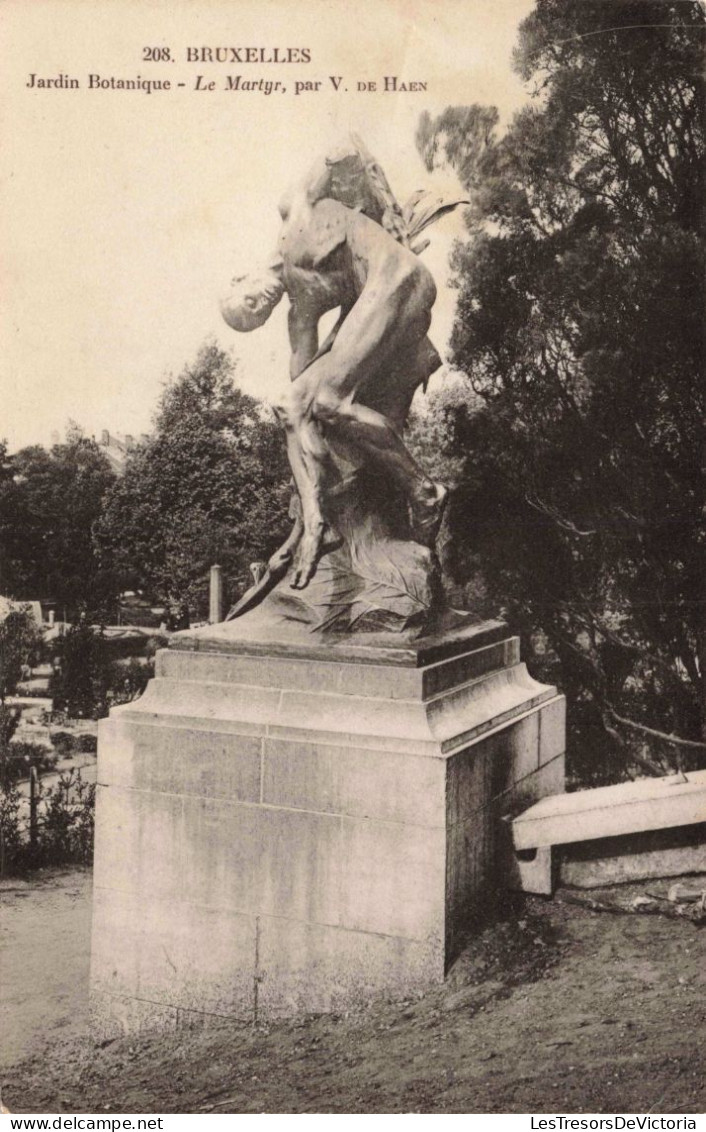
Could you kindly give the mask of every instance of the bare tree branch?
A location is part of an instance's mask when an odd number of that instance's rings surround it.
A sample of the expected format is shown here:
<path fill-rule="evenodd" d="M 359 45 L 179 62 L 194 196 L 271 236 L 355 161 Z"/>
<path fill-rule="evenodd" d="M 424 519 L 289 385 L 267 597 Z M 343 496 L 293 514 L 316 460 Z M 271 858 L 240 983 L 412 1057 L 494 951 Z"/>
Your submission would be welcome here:
<path fill-rule="evenodd" d="M 613 709 L 607 709 L 611 717 L 617 722 L 632 729 L 639 731 L 667 743 L 685 747 L 690 749 L 697 750 L 706 751 L 706 743 L 699 742 L 688 740 L 662 732 L 618 715 Z"/>

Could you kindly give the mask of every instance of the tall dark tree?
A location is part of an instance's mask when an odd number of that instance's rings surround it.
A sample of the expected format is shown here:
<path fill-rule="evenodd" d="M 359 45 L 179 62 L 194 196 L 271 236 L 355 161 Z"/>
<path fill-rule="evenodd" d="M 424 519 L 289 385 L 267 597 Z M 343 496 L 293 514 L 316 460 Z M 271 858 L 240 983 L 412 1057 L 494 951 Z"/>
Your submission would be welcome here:
<path fill-rule="evenodd" d="M 6 592 L 7 559 L 11 556 L 10 545 L 12 541 L 14 531 L 12 499 L 14 492 L 14 481 L 12 460 L 9 454 L 6 440 L 0 440 L 0 595 Z"/>
<path fill-rule="evenodd" d="M 0 622 L 0 705 L 4 702 L 6 695 L 14 693 L 21 678 L 23 667 L 36 661 L 40 651 L 41 641 L 41 632 L 30 611 L 23 609 L 13 609 Z"/>
<path fill-rule="evenodd" d="M 0 580 L 5 593 L 21 600 L 53 597 L 69 615 L 81 606 L 91 608 L 104 603 L 106 578 L 102 578 L 92 542 L 92 528 L 100 513 L 104 496 L 115 478 L 105 455 L 92 439 L 85 438 L 76 427 L 68 429 L 66 441 L 48 450 L 38 445 L 19 450 L 7 465 L 7 472 L 0 472 L 0 528 L 2 576 Z"/>
<path fill-rule="evenodd" d="M 221 564 L 231 597 L 251 582 L 249 563 L 268 557 L 286 531 L 289 494 L 289 473 L 280 432 L 262 405 L 233 385 L 234 362 L 213 343 L 202 348 L 195 363 L 164 391 L 151 441 L 130 455 L 124 473 L 111 492 L 96 532 L 96 542 L 104 565 L 122 572 L 123 579 L 168 603 L 172 610 L 188 609 L 192 616 L 207 616 L 209 566 Z"/>
<path fill-rule="evenodd" d="M 561 676 L 584 734 L 593 727 L 594 744 L 625 746 L 638 758 L 649 738 L 651 761 L 704 758 L 698 748 L 657 739 L 645 727 L 695 742 L 706 737 L 704 598 L 703 456 L 704 166 L 704 9 L 694 0 L 541 0 L 522 25 L 514 62 L 524 79 L 534 84 L 535 102 L 518 114 L 501 141 L 467 147 L 459 136 L 444 149 L 473 195 L 468 238 L 454 257 L 461 292 L 452 343 L 454 361 L 486 403 L 480 412 L 457 415 L 450 451 L 467 457 L 452 510 L 453 570 L 464 579 L 481 563 L 490 589 L 525 635 L 544 629 L 561 661 Z"/>
<path fill-rule="evenodd" d="M 460 106 L 448 107 L 433 120 L 427 111 L 421 114 L 415 138 L 417 147 L 429 172 L 451 165 L 466 188 L 478 188 L 480 162 L 487 149 L 495 143 L 499 116 L 496 108 L 474 104 L 470 106 Z"/>

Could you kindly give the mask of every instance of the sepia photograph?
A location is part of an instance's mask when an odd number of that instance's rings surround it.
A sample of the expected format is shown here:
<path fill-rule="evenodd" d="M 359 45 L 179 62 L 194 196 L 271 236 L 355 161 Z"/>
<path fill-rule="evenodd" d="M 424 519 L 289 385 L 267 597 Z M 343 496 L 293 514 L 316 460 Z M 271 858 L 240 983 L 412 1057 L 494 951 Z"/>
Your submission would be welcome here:
<path fill-rule="evenodd" d="M 706 8 L 700 0 L 232 0 L 0 0 L 0 264 L 0 1005 L 0 1112 L 12 1128 L 170 1128 L 170 1120 L 232 1114 L 506 1115 L 517 1128 L 697 1129 L 706 1104 L 706 598 L 704 454 Z"/>

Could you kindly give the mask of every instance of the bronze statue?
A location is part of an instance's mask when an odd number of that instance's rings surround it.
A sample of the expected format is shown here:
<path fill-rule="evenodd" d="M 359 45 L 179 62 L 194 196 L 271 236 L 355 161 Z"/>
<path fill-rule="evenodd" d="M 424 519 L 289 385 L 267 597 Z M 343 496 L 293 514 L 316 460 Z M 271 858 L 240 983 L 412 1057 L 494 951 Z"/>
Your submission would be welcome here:
<path fill-rule="evenodd" d="M 228 616 L 237 616 L 254 607 L 291 569 L 290 588 L 300 591 L 311 584 L 320 562 L 344 547 L 354 573 L 365 543 L 369 559 L 376 538 L 394 548 L 403 587 L 406 565 L 419 573 L 419 553 L 404 553 L 404 541 L 430 553 L 423 570 L 431 581 L 433 547 L 443 512 L 447 489 L 432 481 L 407 450 L 400 436 L 414 392 L 442 363 L 427 335 L 436 291 L 432 277 L 415 254 L 414 238 L 438 215 L 461 202 L 429 201 L 426 194 L 416 194 L 406 215 L 396 202 L 382 171 L 356 138 L 351 145 L 317 164 L 303 183 L 291 191 L 279 207 L 283 222 L 276 255 L 261 275 L 236 278 L 222 309 L 226 321 L 237 331 L 249 331 L 263 324 L 286 291 L 290 301 L 291 390 L 276 410 L 283 426 L 297 495 L 293 504 L 294 527 L 285 544 L 271 557 L 267 570 Z M 392 490 L 396 487 L 408 522 L 385 522 L 385 501 L 369 499 L 369 506 L 383 522 L 372 525 L 361 512 L 361 474 Z M 322 345 L 317 341 L 320 316 L 340 307 L 337 323 Z M 397 615 L 373 602 L 372 627 L 389 626 Z M 341 616 L 336 616 L 332 625 L 341 628 Z M 386 567 L 382 587 L 390 582 Z M 313 628 L 327 628 L 325 619 Z M 433 605 L 432 586 L 427 595 Z"/>

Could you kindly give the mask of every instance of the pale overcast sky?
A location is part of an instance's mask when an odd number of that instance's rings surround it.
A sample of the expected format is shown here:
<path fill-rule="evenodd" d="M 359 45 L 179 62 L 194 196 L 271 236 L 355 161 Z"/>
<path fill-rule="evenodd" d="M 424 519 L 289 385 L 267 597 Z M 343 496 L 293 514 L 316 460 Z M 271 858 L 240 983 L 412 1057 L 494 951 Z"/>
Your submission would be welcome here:
<path fill-rule="evenodd" d="M 263 328 L 250 335 L 237 335 L 221 322 L 217 298 L 233 273 L 259 263 L 275 243 L 278 225 L 277 202 L 290 180 L 331 140 L 355 129 L 380 161 L 400 201 L 430 182 L 413 145 L 420 112 L 475 102 L 497 104 L 505 122 L 527 97 L 510 60 L 519 21 L 532 9 L 529 0 L 197 0 L 4 0 L 1 15 L 0 111 L 3 146 L 0 155 L 0 248 L 5 286 L 1 320 L 0 433 L 14 447 L 45 442 L 71 418 L 96 435 L 103 428 L 135 434 L 148 430 L 163 380 L 193 360 L 200 344 L 210 335 L 240 358 L 239 377 L 245 390 L 270 398 L 287 379 L 286 300 Z M 462 228 L 459 217 L 448 217 L 432 230 L 433 246 L 423 254 L 441 289 L 431 335 L 443 354 L 453 314 L 453 293 L 445 289 L 448 252 Z M 198 64 L 187 61 L 187 47 L 309 48 L 312 62 L 299 64 Z M 169 80 L 174 89 L 164 92 L 88 90 L 88 76 Z M 287 93 L 225 91 L 227 75 L 246 79 L 274 79 L 286 84 Z M 80 80 L 80 89 L 28 89 L 31 74 L 47 80 L 62 75 Z M 380 92 L 385 75 L 428 84 L 425 93 Z M 144 49 L 169 46 L 171 62 L 144 62 Z M 293 95 L 294 81 L 322 82 L 320 91 Z M 193 89 L 198 74 L 216 83 L 215 91 Z M 380 93 L 358 92 L 357 84 L 377 82 Z M 328 76 L 344 77 L 338 92 Z"/>

